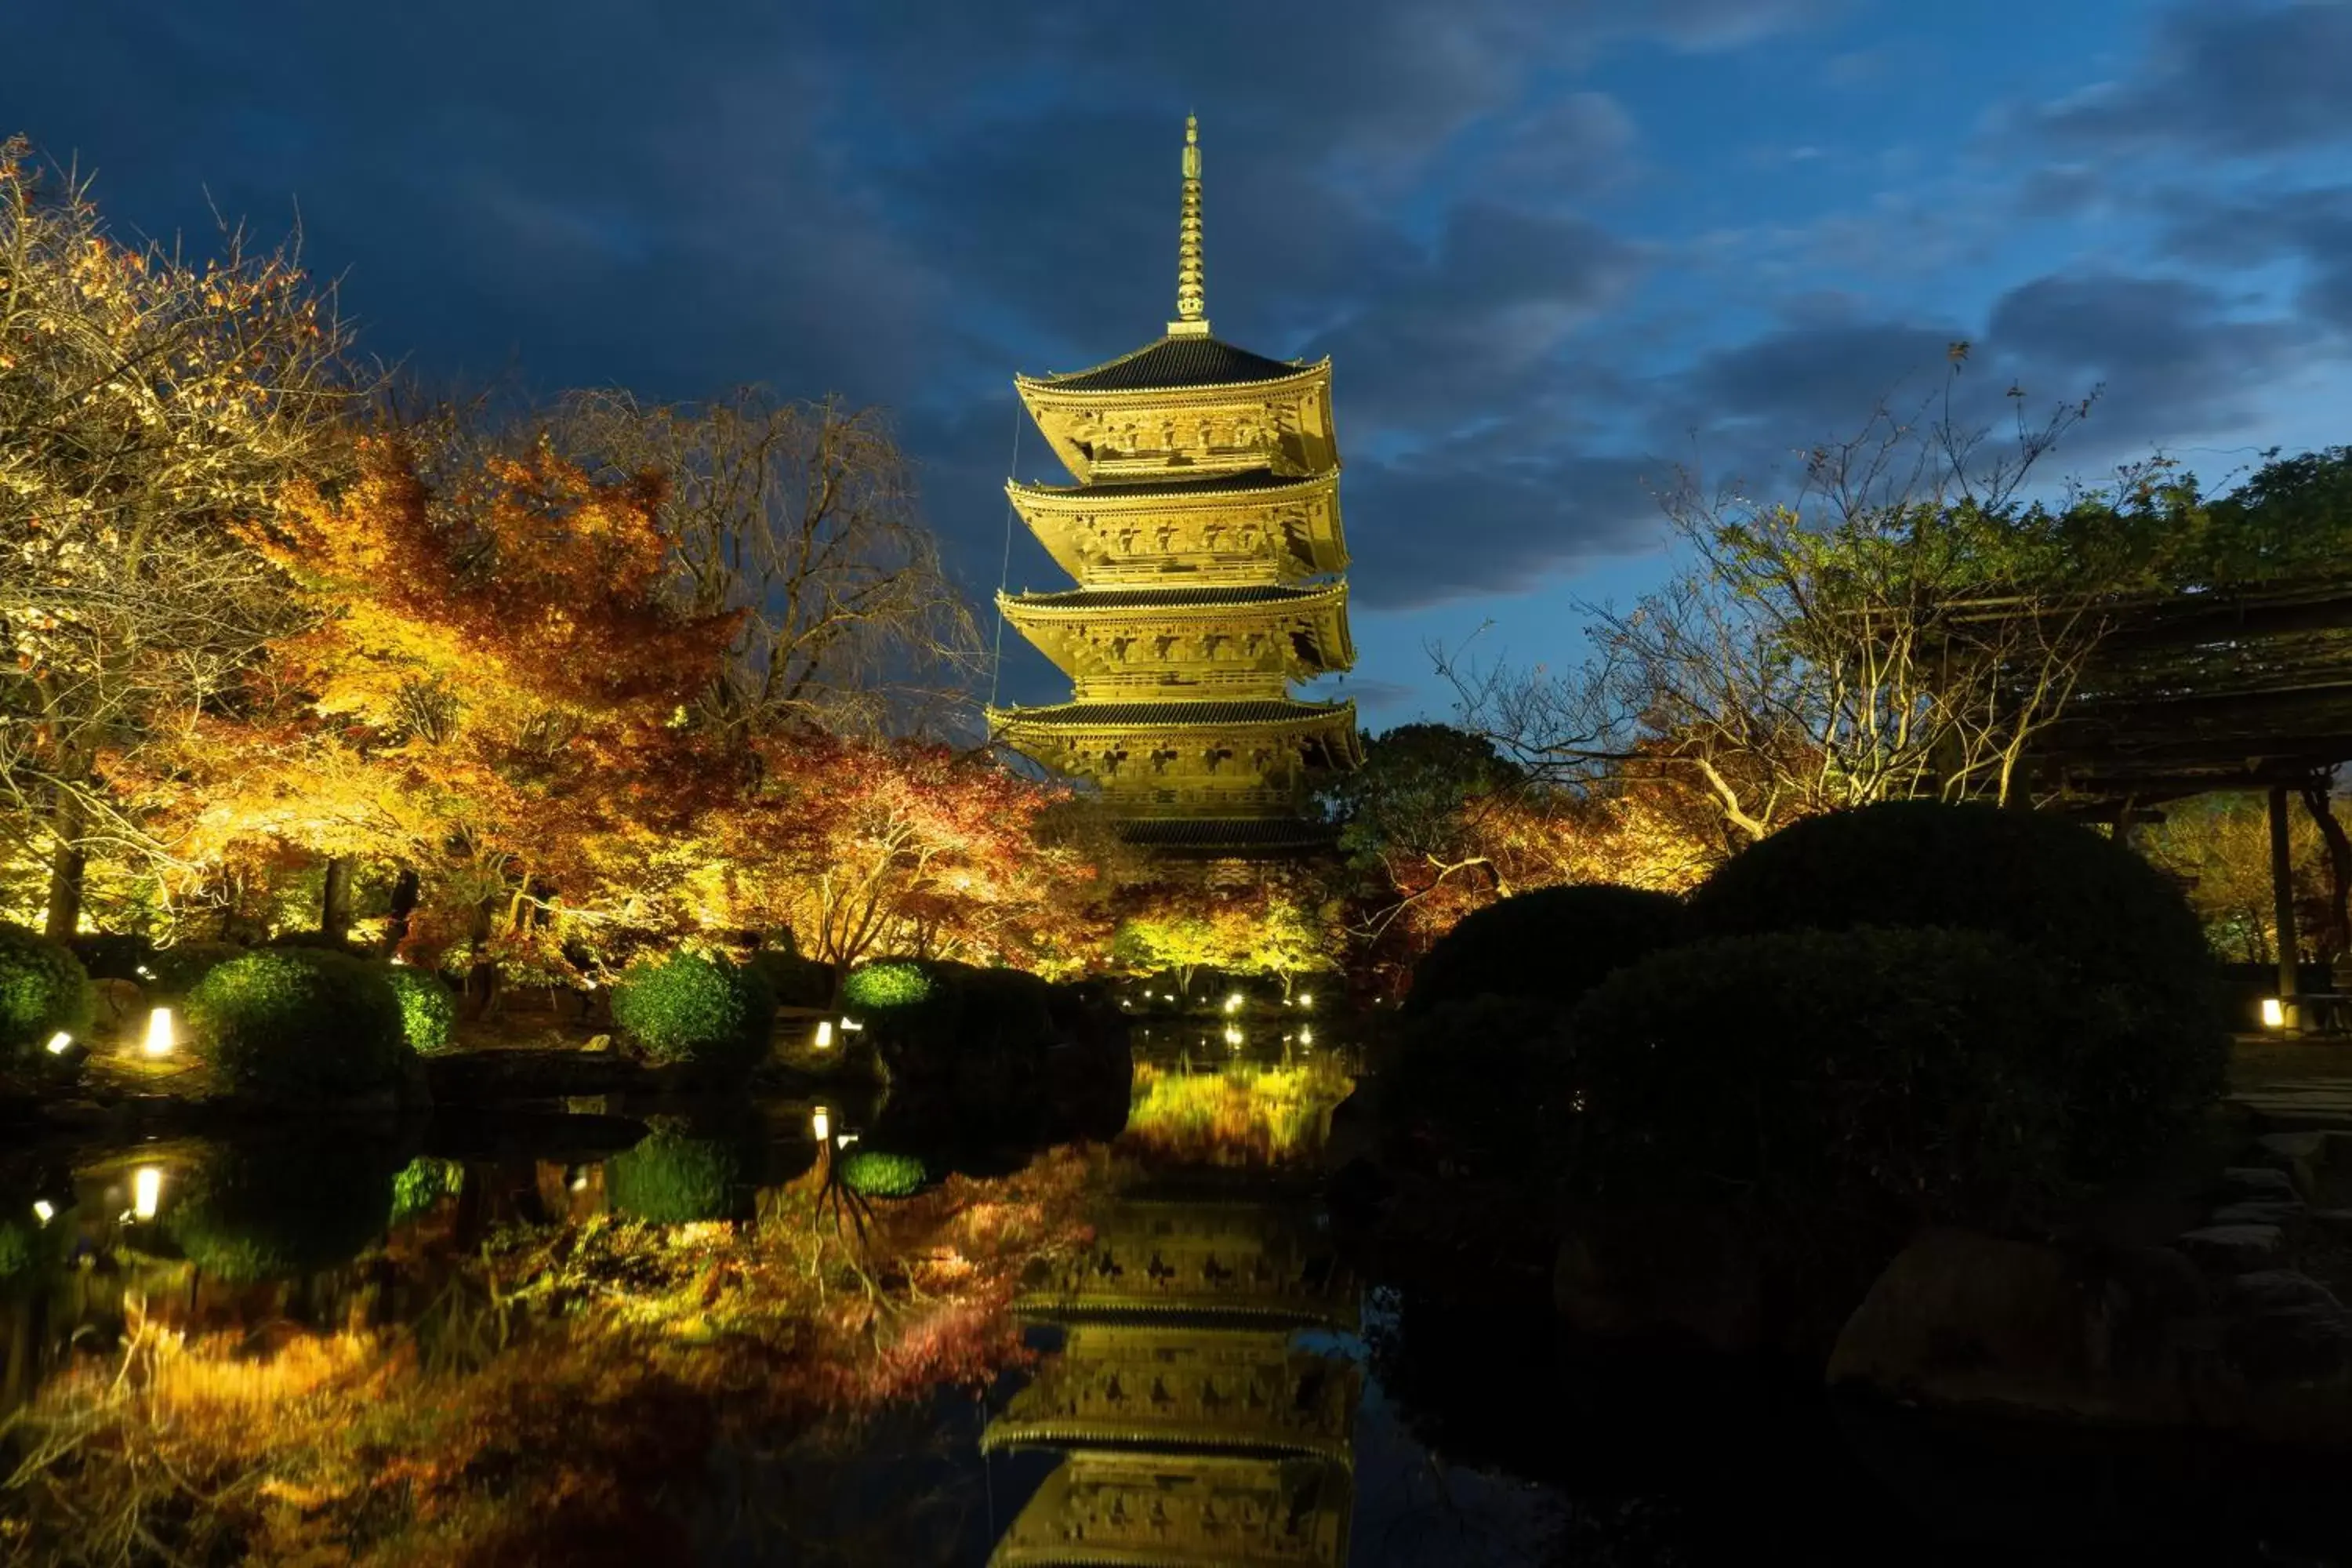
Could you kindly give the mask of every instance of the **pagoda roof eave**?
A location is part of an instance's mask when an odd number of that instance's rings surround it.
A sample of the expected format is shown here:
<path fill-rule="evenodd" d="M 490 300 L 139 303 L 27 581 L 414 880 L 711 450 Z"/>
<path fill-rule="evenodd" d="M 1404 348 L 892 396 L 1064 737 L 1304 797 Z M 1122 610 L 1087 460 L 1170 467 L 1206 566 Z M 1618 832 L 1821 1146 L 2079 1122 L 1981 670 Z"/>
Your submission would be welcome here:
<path fill-rule="evenodd" d="M 1141 401 L 1157 403 L 1218 400 L 1240 394 L 1252 395 L 1305 388 L 1328 377 L 1331 360 L 1328 357 L 1300 366 L 1288 374 L 1260 379 L 1102 388 L 1076 387 L 1056 377 L 1015 374 L 1016 388 L 1026 401 L 1032 398 L 1099 405 Z"/>
<path fill-rule="evenodd" d="M 1312 729 L 1344 721 L 1352 729 L 1355 712 L 1352 699 L 1327 705 L 1286 700 L 1229 701 L 1203 700 L 1159 702 L 1078 702 L 985 710 L 992 732 L 1024 727 L 1064 732 L 1079 731 L 1130 732 L 1139 730 Z"/>
<path fill-rule="evenodd" d="M 1176 506 L 1219 507 L 1258 497 L 1288 498 L 1335 489 L 1340 471 L 1337 465 L 1314 474 L 1292 476 L 1267 473 L 1262 482 L 1241 484 L 1230 482 L 1243 475 L 1210 475 L 1191 482 L 1180 479 L 1139 484 L 1107 483 L 1059 486 L 1008 479 L 1005 491 L 1025 516 L 1033 506 L 1040 510 L 1102 511 L 1131 509 L 1157 512 Z"/>
<path fill-rule="evenodd" d="M 1183 588 L 1118 587 L 1074 590 L 1045 595 L 997 593 L 996 604 L 1010 619 L 1095 621 L 1107 614 L 1142 614 L 1216 619 L 1255 611 L 1277 615 L 1312 614 L 1346 606 L 1348 594 L 1345 581 L 1335 581 L 1315 587 L 1294 588 L 1278 585 L 1224 586 L 1208 585 Z"/>

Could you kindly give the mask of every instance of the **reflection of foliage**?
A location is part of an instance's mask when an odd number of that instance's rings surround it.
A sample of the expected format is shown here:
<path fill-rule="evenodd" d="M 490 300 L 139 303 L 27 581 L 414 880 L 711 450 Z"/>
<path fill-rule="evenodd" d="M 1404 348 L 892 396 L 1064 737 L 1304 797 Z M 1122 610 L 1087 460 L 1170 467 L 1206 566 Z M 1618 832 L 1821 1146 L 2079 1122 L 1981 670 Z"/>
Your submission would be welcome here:
<path fill-rule="evenodd" d="M 927 1178 L 926 1163 L 919 1156 L 876 1150 L 855 1150 L 842 1159 L 840 1184 L 859 1194 L 871 1197 L 906 1197 L 919 1190 Z"/>
<path fill-rule="evenodd" d="M 880 961 L 863 965 L 850 974 L 843 989 L 844 1002 L 857 1008 L 881 1010 L 919 1005 L 930 995 L 933 982 L 919 964 L 905 961 Z"/>
<path fill-rule="evenodd" d="M 400 1004 L 405 1038 L 413 1048 L 423 1054 L 436 1054 L 449 1046 L 457 1018 L 457 998 L 448 986 L 434 975 L 406 965 L 394 965 L 387 968 L 386 976 Z"/>
<path fill-rule="evenodd" d="M 166 1226 L 188 1258 L 203 1270 L 234 1284 L 296 1277 L 344 1263 L 373 1243 L 386 1226 L 392 1205 L 391 1182 L 368 1151 L 307 1140 L 301 1142 L 219 1152 L 194 1176 L 185 1195 L 166 1215 Z"/>
<path fill-rule="evenodd" d="M 678 952 L 662 960 L 632 964 L 615 985 L 612 1001 L 614 1021 L 658 1061 L 748 1067 L 767 1051 L 776 1007 L 765 979 L 757 971 L 695 953 Z"/>
<path fill-rule="evenodd" d="M 421 1155 L 409 1163 L 394 1179 L 392 1221 L 396 1225 L 435 1206 L 443 1197 L 457 1194 L 464 1185 L 464 1168 L 460 1163 Z"/>
<path fill-rule="evenodd" d="M 658 1127 L 635 1147 L 615 1156 L 606 1166 L 607 1191 L 614 1212 L 657 1224 L 674 1224 L 740 1217 L 749 1194 L 741 1161 L 734 1145 L 724 1140 L 694 1136 L 671 1127 Z"/>
<path fill-rule="evenodd" d="M 29 1270 L 33 1266 L 36 1255 L 34 1236 L 27 1226 L 16 1220 L 0 1220 L 0 1280 L 7 1280 Z"/>
<path fill-rule="evenodd" d="M 414 1329 L 319 1332 L 279 1322 L 259 1342 L 243 1327 L 205 1334 L 132 1315 L 121 1358 L 81 1358 L 52 1380 L 18 1420 L 30 1455 L 11 1498 L 11 1545 L 36 1562 L 664 1562 L 691 1559 L 678 1504 L 709 1483 L 724 1433 L 755 1431 L 782 1448 L 845 1444 L 881 1412 L 929 1402 L 940 1388 L 982 1386 L 1026 1356 L 1008 1307 L 1026 1268 L 1076 1247 L 1094 1167 L 1084 1156 L 1055 1154 L 1001 1182 L 949 1181 L 940 1190 L 878 1208 L 859 1251 L 818 1222 L 811 1184 L 772 1194 L 761 1222 L 738 1228 L 606 1226 L 502 1228 L 478 1251 L 427 1241 L 387 1254 L 392 1299 L 435 1303 Z"/>
<path fill-rule="evenodd" d="M 311 949 L 283 948 L 254 952 L 213 968 L 189 995 L 189 1010 L 214 1072 L 225 1086 L 240 1092 L 292 1096 L 359 1094 L 398 1086 L 408 1059 L 401 1005 L 380 967 L 341 954 Z"/>
<path fill-rule="evenodd" d="M 1135 1065 L 1133 1099 L 1122 1145 L 1159 1157 L 1221 1164 L 1257 1164 L 1285 1162 L 1314 1153 L 1328 1112 L 1350 1092 L 1353 1079 L 1334 1061 L 1318 1060 L 1289 1068 L 1247 1066 L 1219 1072 L 1186 1073 L 1140 1062 Z"/>
<path fill-rule="evenodd" d="M 61 1029 L 78 1036 L 88 1033 L 93 1012 L 92 991 L 80 963 L 64 945 L 48 941 L 26 929 L 0 921 L 0 1064 L 16 1055 L 36 1052 L 52 1033 Z"/>

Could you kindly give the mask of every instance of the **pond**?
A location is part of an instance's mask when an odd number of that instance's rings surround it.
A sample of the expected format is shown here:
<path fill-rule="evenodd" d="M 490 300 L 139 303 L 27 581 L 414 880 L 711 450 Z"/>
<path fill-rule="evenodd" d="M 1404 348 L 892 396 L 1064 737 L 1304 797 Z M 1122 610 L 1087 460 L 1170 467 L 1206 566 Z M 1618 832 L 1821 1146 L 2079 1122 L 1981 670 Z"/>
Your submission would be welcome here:
<path fill-rule="evenodd" d="M 583 1101 L 441 1115 L 401 1129 L 316 1128 L 236 1140 L 16 1151 L 0 1158 L 0 1412 L 7 1412 L 0 1558 L 35 1562 L 660 1563 L 834 1564 L 1590 1564 L 2190 1560 L 2211 1563 L 2336 1562 L 2333 1479 L 2203 1448 L 1977 1431 L 1833 1402 L 1771 1371 L 1580 1350 L 1555 1333 L 1540 1280 L 1459 1259 L 1402 1258 L 1323 1190 L 1334 1115 L 1357 1070 L 1345 1044 L 1166 1024 L 1139 1034 L 1128 1127 L 1109 1142 L 935 1152 L 919 1193 L 877 1154 L 887 1109 L 844 1100 L 733 1106 Z"/>

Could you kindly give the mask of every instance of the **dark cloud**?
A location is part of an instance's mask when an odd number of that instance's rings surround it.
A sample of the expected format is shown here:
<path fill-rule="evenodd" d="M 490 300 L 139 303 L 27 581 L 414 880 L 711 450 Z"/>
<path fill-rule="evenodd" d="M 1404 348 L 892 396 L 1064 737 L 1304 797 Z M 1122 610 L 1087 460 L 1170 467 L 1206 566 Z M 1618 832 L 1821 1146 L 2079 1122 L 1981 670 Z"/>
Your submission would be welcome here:
<path fill-rule="evenodd" d="M 2303 274 L 2297 303 L 2304 315 L 2341 333 L 2352 333 L 2352 184 L 2284 191 L 2252 202 L 2231 195 L 2216 197 L 2191 194 L 2174 197 L 2163 246 L 2169 254 L 2190 262 L 2236 268 L 2257 268 L 2283 260 L 2301 264 Z"/>
<path fill-rule="evenodd" d="M 2148 57 L 2128 80 L 2094 88 L 2032 115 L 2032 123 L 2061 143 L 2106 148 L 2173 146 L 2235 157 L 2259 156 L 2352 138 L 2352 95 L 2345 86 L 2352 68 L 2352 6 L 2336 0 L 2289 0 L 2284 5 L 2204 2 L 2175 7 L 2159 24 Z"/>

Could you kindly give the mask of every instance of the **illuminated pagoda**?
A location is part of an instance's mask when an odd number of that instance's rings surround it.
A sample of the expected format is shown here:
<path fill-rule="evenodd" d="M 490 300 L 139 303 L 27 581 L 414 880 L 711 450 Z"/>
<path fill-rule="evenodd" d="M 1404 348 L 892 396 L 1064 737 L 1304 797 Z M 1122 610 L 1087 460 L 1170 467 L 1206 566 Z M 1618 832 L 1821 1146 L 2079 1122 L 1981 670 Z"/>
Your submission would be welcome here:
<path fill-rule="evenodd" d="M 1076 483 L 1064 487 L 1008 481 L 1011 502 L 1077 588 L 998 596 L 1003 616 L 1074 679 L 1073 699 L 1061 704 L 989 710 L 992 733 L 1047 767 L 1098 784 L 1136 843 L 1202 850 L 1282 850 L 1319 841 L 1300 810 L 1316 773 L 1354 766 L 1360 758 L 1353 703 L 1297 700 L 1290 684 L 1351 667 L 1328 359 L 1311 364 L 1272 360 L 1215 340 L 1204 310 L 1198 127 L 1187 119 L 1176 317 L 1154 343 L 1087 371 L 1015 380 L 1029 414 Z"/>

